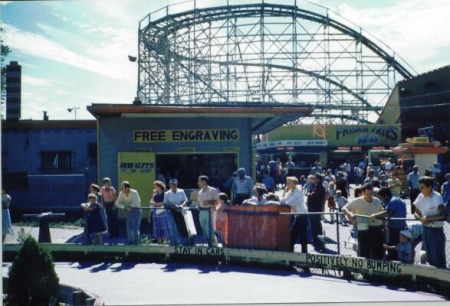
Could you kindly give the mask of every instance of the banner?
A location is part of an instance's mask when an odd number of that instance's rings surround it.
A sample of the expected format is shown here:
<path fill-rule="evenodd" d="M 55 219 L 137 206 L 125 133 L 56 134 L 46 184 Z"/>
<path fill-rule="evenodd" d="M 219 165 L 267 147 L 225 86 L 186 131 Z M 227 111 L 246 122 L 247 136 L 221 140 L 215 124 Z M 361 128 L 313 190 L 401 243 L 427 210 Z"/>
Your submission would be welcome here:
<path fill-rule="evenodd" d="M 121 188 L 120 184 L 124 181 L 130 182 L 131 188 L 137 190 L 141 199 L 141 206 L 148 207 L 153 193 L 153 183 L 155 180 L 156 174 L 155 153 L 149 152 L 119 152 L 118 161 L 118 179 L 119 177 L 118 194 Z M 143 218 L 148 218 L 148 210 L 144 210 Z"/>

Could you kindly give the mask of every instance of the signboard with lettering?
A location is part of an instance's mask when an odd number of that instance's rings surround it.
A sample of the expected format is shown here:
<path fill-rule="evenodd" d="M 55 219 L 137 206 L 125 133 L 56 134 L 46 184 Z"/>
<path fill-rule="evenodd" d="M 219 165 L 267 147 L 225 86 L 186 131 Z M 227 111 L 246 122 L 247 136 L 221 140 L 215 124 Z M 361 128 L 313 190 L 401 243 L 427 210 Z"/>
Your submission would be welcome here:
<path fill-rule="evenodd" d="M 257 149 L 261 149 L 274 148 L 283 147 L 283 151 L 285 146 L 286 147 L 322 147 L 327 146 L 327 141 L 325 140 L 316 140 L 310 139 L 312 140 L 287 140 L 279 141 L 267 142 L 257 143 Z"/>
<path fill-rule="evenodd" d="M 124 181 L 129 181 L 131 185 L 131 188 L 137 190 L 141 199 L 141 206 L 148 206 L 152 192 L 152 185 L 155 179 L 155 153 L 149 152 L 119 152 L 118 161 L 118 172 L 119 184 Z M 120 192 L 120 185 L 118 186 L 118 192 Z"/>
<path fill-rule="evenodd" d="M 268 141 L 259 145 L 283 141 L 313 141 L 320 140 L 326 143 L 325 146 L 338 147 L 372 147 L 376 146 L 385 147 L 397 146 L 401 139 L 401 129 L 399 125 L 310 125 L 284 125 L 267 134 Z M 310 144 L 305 144 L 309 146 Z"/>
<path fill-rule="evenodd" d="M 316 265 L 324 267 L 335 268 L 343 268 L 362 269 L 399 274 L 402 272 L 402 267 L 406 265 L 400 262 L 392 261 L 384 261 L 368 259 L 354 257 L 342 256 L 335 256 L 312 254 L 306 254 L 306 263 L 313 266 Z"/>
<path fill-rule="evenodd" d="M 169 142 L 200 142 L 223 141 L 239 141 L 239 129 L 199 129 L 197 130 L 137 130 L 133 131 L 133 141 L 140 143 Z"/>

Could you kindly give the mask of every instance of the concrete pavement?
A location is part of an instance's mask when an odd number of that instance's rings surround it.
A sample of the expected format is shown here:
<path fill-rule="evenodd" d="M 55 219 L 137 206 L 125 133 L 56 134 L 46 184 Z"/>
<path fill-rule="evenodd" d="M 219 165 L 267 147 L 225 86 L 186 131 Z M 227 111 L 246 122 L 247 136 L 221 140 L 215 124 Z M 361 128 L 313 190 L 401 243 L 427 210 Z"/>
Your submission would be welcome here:
<path fill-rule="evenodd" d="M 194 305 L 207 304 L 230 304 L 234 305 L 255 304 L 295 304 L 308 303 L 321 304 L 348 303 L 359 304 L 388 302 L 403 303 L 416 303 L 422 305 L 446 301 L 442 297 L 428 293 L 407 290 L 390 286 L 368 284 L 362 281 L 351 280 L 286 271 L 279 271 L 231 266 L 166 264 L 108 263 L 97 263 L 74 262 L 70 263 L 54 263 L 61 283 L 77 287 L 100 296 L 106 305 L 159 305 L 190 304 Z M 3 264 L 3 276 L 7 275 L 10 264 Z"/>

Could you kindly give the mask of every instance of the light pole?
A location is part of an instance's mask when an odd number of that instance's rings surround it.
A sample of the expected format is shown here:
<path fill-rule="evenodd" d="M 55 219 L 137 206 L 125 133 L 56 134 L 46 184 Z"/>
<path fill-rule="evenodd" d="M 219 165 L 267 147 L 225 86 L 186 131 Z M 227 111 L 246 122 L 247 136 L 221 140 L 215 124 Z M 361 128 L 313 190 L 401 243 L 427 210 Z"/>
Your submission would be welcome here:
<path fill-rule="evenodd" d="M 138 65 L 138 75 L 136 96 L 133 102 L 134 105 L 141 105 L 142 103 L 141 99 L 140 101 L 139 83 L 140 81 L 139 76 L 139 67 Z M 134 56 L 130 55 L 128 55 L 128 57 L 129 61 L 134 63 L 135 61 L 139 65 L 139 62 L 138 58 Z"/>
<path fill-rule="evenodd" d="M 75 120 L 77 120 L 77 115 L 76 117 L 77 109 L 78 109 L 80 108 L 75 106 L 71 108 L 68 108 L 67 111 L 70 112 L 74 111 Z"/>

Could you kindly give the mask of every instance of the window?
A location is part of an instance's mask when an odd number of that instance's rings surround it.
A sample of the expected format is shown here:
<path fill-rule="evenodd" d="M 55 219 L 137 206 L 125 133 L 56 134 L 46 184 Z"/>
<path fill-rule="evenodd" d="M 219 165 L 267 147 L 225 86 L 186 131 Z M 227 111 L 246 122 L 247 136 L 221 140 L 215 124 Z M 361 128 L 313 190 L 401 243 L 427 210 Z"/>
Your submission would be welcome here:
<path fill-rule="evenodd" d="M 41 151 L 41 170 L 48 170 L 57 171 L 72 170 L 72 151 Z"/>
<path fill-rule="evenodd" d="M 237 169 L 237 165 L 238 157 L 236 153 L 210 153 L 206 154 L 192 153 L 186 154 L 160 154 L 156 155 L 156 164 L 158 169 L 165 177 L 166 182 L 167 184 L 170 178 L 176 178 L 179 180 L 180 188 L 194 189 L 198 187 L 197 183 L 199 175 L 206 175 L 210 178 L 209 186 L 218 187 L 221 189 L 222 185 Z M 248 168 L 246 172 L 250 172 Z M 246 174 L 251 175 L 251 173 Z"/>

